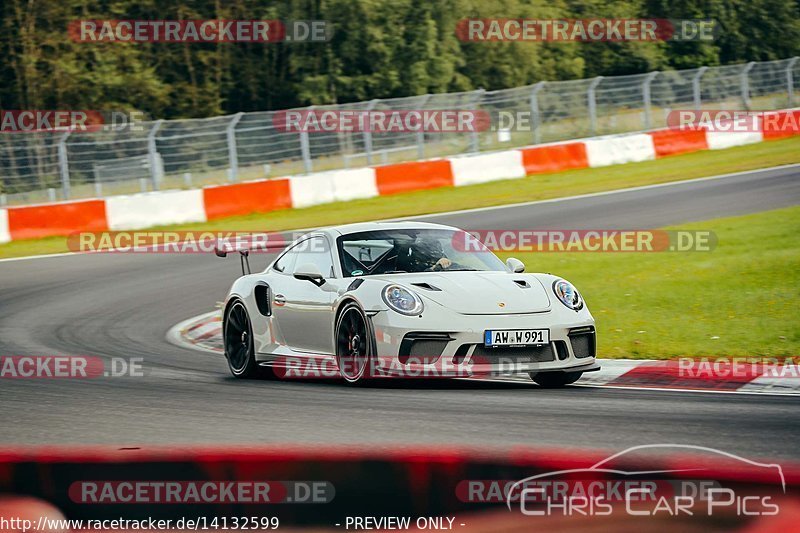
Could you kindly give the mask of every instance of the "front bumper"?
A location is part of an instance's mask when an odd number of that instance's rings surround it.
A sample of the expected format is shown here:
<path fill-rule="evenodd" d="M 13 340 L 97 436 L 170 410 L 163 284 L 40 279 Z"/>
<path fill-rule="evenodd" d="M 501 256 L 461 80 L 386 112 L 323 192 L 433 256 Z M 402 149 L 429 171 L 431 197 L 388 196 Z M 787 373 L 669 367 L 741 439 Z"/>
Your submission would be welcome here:
<path fill-rule="evenodd" d="M 375 336 L 380 372 L 386 375 L 421 377 L 462 377 L 562 371 L 590 371 L 599 369 L 596 360 L 594 321 L 588 311 L 577 314 L 551 312 L 513 315 L 459 315 L 456 320 L 432 320 L 428 316 L 424 321 L 416 317 L 401 317 L 392 312 L 378 312 L 371 315 Z M 490 329 L 550 329 L 550 343 L 534 347 L 484 347 L 484 331 Z M 423 322 L 427 327 L 421 329 Z"/>

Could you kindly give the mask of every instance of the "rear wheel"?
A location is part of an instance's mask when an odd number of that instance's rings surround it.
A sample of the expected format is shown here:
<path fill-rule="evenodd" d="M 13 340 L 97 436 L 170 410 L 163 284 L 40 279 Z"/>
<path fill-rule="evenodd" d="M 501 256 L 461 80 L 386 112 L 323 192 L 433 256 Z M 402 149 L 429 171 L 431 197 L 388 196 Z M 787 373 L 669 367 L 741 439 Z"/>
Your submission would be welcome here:
<path fill-rule="evenodd" d="M 560 388 L 575 382 L 581 377 L 582 372 L 543 372 L 539 373 L 530 373 L 531 379 L 543 388 Z"/>
<path fill-rule="evenodd" d="M 336 326 L 336 360 L 338 369 L 343 379 L 351 384 L 362 383 L 370 376 L 373 353 L 372 333 L 366 316 L 360 307 L 354 302 L 346 303 L 339 315 Z"/>
<path fill-rule="evenodd" d="M 236 378 L 254 378 L 259 376 L 260 370 L 255 358 L 254 342 L 250 320 L 245 305 L 237 299 L 227 310 L 223 326 L 224 350 L 230 371 Z"/>

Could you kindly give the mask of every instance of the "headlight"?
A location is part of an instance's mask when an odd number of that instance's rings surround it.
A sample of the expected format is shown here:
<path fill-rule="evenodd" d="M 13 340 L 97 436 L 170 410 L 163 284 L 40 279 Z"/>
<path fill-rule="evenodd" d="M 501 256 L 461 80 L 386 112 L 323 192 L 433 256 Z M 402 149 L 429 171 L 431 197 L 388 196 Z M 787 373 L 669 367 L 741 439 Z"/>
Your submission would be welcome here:
<path fill-rule="evenodd" d="M 418 295 L 398 285 L 388 285 L 382 292 L 382 296 L 384 301 L 390 308 L 399 313 L 406 315 L 417 315 L 422 313 L 423 309 L 423 304 Z"/>
<path fill-rule="evenodd" d="M 580 310 L 584 305 L 582 298 L 576 288 L 570 283 L 560 278 L 553 283 L 553 290 L 557 298 L 567 307 L 576 311 Z"/>

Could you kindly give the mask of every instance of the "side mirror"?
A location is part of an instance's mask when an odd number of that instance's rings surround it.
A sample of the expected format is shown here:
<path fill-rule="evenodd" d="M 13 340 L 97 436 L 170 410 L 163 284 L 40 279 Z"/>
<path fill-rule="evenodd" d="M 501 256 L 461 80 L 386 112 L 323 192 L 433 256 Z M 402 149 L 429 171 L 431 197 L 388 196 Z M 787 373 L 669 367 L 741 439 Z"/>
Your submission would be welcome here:
<path fill-rule="evenodd" d="M 316 285 L 320 286 L 325 283 L 325 279 L 317 266 L 312 263 L 307 263 L 301 265 L 296 268 L 293 275 L 297 279 L 310 281 Z"/>
<path fill-rule="evenodd" d="M 525 265 L 521 261 L 517 259 L 512 257 L 507 259 L 506 264 L 509 271 L 515 273 L 523 273 L 525 270 Z"/>

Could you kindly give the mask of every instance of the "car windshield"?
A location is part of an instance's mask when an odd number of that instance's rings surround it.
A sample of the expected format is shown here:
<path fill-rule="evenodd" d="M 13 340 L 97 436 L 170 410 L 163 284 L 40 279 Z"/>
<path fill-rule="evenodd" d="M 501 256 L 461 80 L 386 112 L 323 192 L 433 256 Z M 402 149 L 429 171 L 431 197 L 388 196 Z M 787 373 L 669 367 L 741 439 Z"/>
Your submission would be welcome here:
<path fill-rule="evenodd" d="M 360 232 L 344 235 L 337 240 L 342 269 L 345 277 L 395 273 L 465 271 L 506 271 L 504 263 L 478 241 L 474 236 L 460 230 L 420 229 L 397 229 Z"/>

